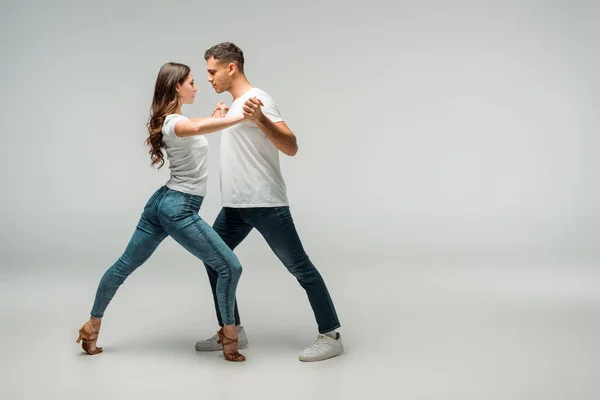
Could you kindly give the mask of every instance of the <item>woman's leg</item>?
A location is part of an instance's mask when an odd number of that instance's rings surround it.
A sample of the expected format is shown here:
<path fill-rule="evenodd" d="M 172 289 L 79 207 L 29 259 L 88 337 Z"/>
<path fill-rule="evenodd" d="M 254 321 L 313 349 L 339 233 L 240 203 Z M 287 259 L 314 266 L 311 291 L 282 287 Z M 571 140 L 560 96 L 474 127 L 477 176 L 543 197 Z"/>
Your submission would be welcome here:
<path fill-rule="evenodd" d="M 160 227 L 150 213 L 145 210 L 124 253 L 105 273 L 100 281 L 89 321 L 82 326 L 78 342 L 83 339 L 83 349 L 90 354 L 97 354 L 103 350 L 96 347 L 96 343 L 101 324 L 101 320 L 107 307 L 117 290 L 127 277 L 147 260 L 168 234 Z"/>
<path fill-rule="evenodd" d="M 219 236 L 198 214 L 203 198 L 199 196 L 190 195 L 174 191 L 170 191 L 163 199 L 159 208 L 159 220 L 162 226 L 171 237 L 192 254 L 201 260 L 218 274 L 218 281 L 216 287 L 217 301 L 224 325 L 223 332 L 227 338 L 237 340 L 237 332 L 235 326 L 235 316 L 234 309 L 236 288 L 242 271 L 241 264 L 232 251 Z M 237 354 L 237 342 L 228 343 L 224 341 L 224 353 Z"/>
<path fill-rule="evenodd" d="M 217 217 L 213 225 L 214 230 L 232 251 L 240 244 L 253 228 L 251 225 L 244 221 L 241 215 L 237 209 L 229 208 L 223 208 Z M 214 268 L 206 264 L 205 265 L 213 293 L 213 299 L 215 304 L 217 319 L 220 326 L 224 326 L 218 302 L 217 293 L 218 274 Z M 235 300 L 234 308 L 235 326 L 241 325 L 237 302 Z"/>
<path fill-rule="evenodd" d="M 119 287 L 125 280 L 130 275 L 149 258 L 161 242 L 165 239 L 167 235 L 163 228 L 156 224 L 154 224 L 143 214 L 129 243 L 124 253 L 105 273 L 102 278 L 98 287 L 94 304 L 91 312 L 91 316 L 96 319 L 102 319 L 105 310 Z"/>

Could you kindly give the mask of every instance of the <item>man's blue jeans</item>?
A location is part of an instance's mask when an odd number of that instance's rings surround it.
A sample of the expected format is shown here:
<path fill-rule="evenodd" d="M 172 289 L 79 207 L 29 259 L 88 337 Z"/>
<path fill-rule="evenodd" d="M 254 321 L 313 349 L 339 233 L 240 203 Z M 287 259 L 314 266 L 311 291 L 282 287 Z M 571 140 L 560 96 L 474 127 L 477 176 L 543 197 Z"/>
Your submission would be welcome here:
<path fill-rule="evenodd" d="M 255 227 L 265 239 L 272 250 L 305 290 L 315 316 L 320 334 L 330 332 L 340 327 L 335 308 L 324 281 L 322 277 L 310 260 L 303 247 L 297 232 L 288 206 L 283 207 L 235 208 L 226 207 L 221 210 L 213 226 L 214 230 L 233 251 Z M 218 306 L 218 293 L 221 277 L 207 263 L 206 267 L 213 292 L 218 320 L 221 327 L 225 322 Z M 235 308 L 235 325 L 240 325 L 239 313 L 236 301 Z"/>

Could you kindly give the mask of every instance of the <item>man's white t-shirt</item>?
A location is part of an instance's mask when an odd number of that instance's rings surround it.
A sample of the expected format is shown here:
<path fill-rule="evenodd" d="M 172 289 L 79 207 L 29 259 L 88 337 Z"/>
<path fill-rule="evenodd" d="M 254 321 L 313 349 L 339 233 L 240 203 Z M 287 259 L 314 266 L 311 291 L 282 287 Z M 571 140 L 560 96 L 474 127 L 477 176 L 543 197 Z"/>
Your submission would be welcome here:
<path fill-rule="evenodd" d="M 164 147 L 166 152 L 169 163 L 171 177 L 165 185 L 170 189 L 193 195 L 205 196 L 208 176 L 207 163 L 209 146 L 206 138 L 202 135 L 197 135 L 180 138 L 175 133 L 175 124 L 179 121 L 187 119 L 186 117 L 178 114 L 170 114 L 165 119 L 162 130 Z"/>
<path fill-rule="evenodd" d="M 288 201 L 286 187 L 280 168 L 279 157 L 279 151 L 261 130 L 252 121 L 245 121 L 222 131 L 220 166 L 220 181 L 222 196 L 222 206 L 227 207 L 240 208 L 288 206 Z M 275 103 L 271 97 L 263 91 L 257 88 L 252 88 L 240 97 L 233 101 L 226 116 L 237 116 L 243 114 L 243 105 L 249 97 L 256 97 L 263 102 L 262 113 L 275 123 L 283 120 Z"/>

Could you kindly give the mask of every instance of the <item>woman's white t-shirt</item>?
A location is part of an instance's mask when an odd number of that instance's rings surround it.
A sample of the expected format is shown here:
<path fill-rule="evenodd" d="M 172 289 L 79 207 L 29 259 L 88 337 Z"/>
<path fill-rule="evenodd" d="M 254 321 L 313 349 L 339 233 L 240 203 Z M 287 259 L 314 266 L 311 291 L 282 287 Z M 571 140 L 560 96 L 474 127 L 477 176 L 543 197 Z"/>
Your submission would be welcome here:
<path fill-rule="evenodd" d="M 188 118 L 178 114 L 171 114 L 166 117 L 162 128 L 164 148 L 166 152 L 171 176 L 166 185 L 170 189 L 190 194 L 202 196 L 206 196 L 206 192 L 208 173 L 207 165 L 208 161 L 208 153 L 209 147 L 207 139 L 202 135 L 197 135 L 185 137 L 178 137 L 175 133 L 175 124 L 180 121 Z"/>

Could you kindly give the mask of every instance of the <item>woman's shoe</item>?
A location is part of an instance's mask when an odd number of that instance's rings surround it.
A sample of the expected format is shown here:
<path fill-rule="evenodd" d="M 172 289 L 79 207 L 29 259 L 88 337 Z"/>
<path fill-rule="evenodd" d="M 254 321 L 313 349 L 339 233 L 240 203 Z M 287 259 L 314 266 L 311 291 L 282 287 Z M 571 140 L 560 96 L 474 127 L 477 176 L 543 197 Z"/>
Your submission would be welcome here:
<path fill-rule="evenodd" d="M 242 362 L 246 360 L 245 356 L 237 351 L 232 353 L 225 353 L 225 345 L 227 345 L 238 342 L 238 339 L 232 339 L 225 336 L 222 327 L 217 333 L 219 338 L 218 343 L 221 343 L 223 346 L 223 354 L 226 360 L 234 362 Z"/>
<path fill-rule="evenodd" d="M 88 321 L 80 328 L 79 332 L 79 336 L 75 343 L 83 341 L 82 346 L 83 350 L 89 355 L 93 355 L 101 353 L 104 350 L 100 347 L 96 347 L 95 345 L 98 337 L 99 331 L 94 331 L 92 326 L 90 322 Z"/>

